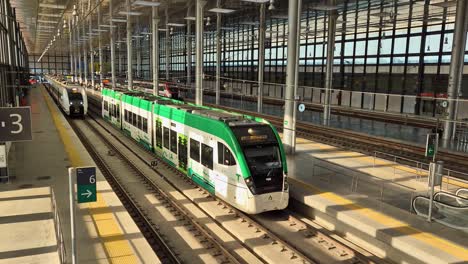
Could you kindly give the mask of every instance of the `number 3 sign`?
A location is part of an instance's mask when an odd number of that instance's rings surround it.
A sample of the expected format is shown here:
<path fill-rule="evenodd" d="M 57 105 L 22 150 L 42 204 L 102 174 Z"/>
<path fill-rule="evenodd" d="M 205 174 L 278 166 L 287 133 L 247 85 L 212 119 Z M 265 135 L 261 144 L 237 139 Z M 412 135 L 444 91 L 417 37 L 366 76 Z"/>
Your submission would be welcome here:
<path fill-rule="evenodd" d="M 0 107 L 0 142 L 13 141 L 25 141 L 32 140 L 31 121 L 31 112 L 30 107 Z"/>

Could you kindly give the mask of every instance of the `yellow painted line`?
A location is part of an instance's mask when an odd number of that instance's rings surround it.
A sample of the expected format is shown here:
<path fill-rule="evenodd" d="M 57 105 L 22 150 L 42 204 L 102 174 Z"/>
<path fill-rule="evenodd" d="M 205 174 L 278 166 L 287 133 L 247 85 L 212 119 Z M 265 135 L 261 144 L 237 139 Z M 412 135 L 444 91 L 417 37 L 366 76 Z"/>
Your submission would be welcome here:
<path fill-rule="evenodd" d="M 97 202 L 88 203 L 88 210 L 93 220 L 100 238 L 110 262 L 115 264 L 126 263 L 139 263 L 133 251 L 113 216 L 111 209 L 107 205 L 101 194 L 98 191 L 97 196 Z M 85 166 L 85 165 L 72 141 L 68 131 L 63 125 L 61 120 L 59 117 L 59 111 L 54 106 L 51 98 L 46 93 L 45 88 L 41 85 L 41 92 L 47 105 L 64 146 L 73 167 Z"/>
<path fill-rule="evenodd" d="M 345 207 L 355 211 L 359 211 L 358 213 L 389 228 L 393 229 L 397 232 L 411 237 L 416 239 L 435 248 L 438 248 L 464 261 L 468 261 L 468 250 L 464 247 L 429 233 L 422 231 L 394 218 L 373 210 L 359 205 L 350 200 L 331 192 L 324 191 L 311 184 L 302 181 L 295 178 L 289 178 L 289 182 L 296 183 L 309 190 L 320 197 L 328 200 L 337 205 Z"/>

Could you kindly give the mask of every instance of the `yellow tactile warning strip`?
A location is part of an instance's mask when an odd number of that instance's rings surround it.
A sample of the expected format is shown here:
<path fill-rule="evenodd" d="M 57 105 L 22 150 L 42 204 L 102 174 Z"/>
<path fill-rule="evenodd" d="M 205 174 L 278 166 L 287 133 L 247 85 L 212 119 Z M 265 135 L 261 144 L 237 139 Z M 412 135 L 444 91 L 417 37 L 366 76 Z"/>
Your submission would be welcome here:
<path fill-rule="evenodd" d="M 92 203 L 88 203 L 88 210 L 93 220 L 100 238 L 103 244 L 110 263 L 139 263 L 132 249 L 113 216 L 112 212 L 101 195 L 98 190 L 97 197 L 97 202 Z M 41 86 L 41 92 L 49 109 L 56 127 L 63 142 L 71 163 L 73 167 L 85 166 L 76 148 L 72 142 L 72 140 L 66 129 L 61 122 L 59 116 L 59 112 L 52 104 L 52 100 L 46 93 L 45 88 Z"/>
<path fill-rule="evenodd" d="M 324 191 L 310 184 L 294 178 L 289 178 L 289 182 L 300 185 L 306 189 L 311 191 L 315 194 L 334 203 L 334 204 L 348 208 L 355 211 L 359 210 L 359 213 L 366 217 L 383 225 L 393 229 L 402 234 L 412 237 L 435 248 L 438 248 L 464 261 L 468 261 L 468 249 L 444 239 L 441 238 L 434 235 L 417 229 L 404 222 L 398 220 L 394 218 L 373 210 L 359 205 L 350 200 L 331 192 Z"/>
<path fill-rule="evenodd" d="M 428 177 L 427 171 L 423 170 L 418 170 L 414 168 L 409 167 L 393 163 L 389 161 L 385 161 L 381 159 L 375 159 L 375 164 L 380 166 L 378 167 L 386 166 L 417 175 L 419 177 Z M 352 157 L 355 156 L 354 158 L 366 161 L 366 162 L 374 163 L 374 158 L 370 156 L 362 156 L 358 155 L 359 153 L 352 152 L 340 150 L 337 149 L 337 154 L 339 153 L 340 155 Z M 457 186 L 461 188 L 468 188 L 468 184 L 458 180 L 454 179 L 447 179 L 445 176 L 442 180 L 443 182 L 448 184 Z M 318 148 L 323 149 L 336 148 L 332 146 L 324 146 L 319 143 L 316 143 L 312 141 L 307 141 L 309 142 L 304 141 L 304 143 L 308 143 L 317 147 Z"/>

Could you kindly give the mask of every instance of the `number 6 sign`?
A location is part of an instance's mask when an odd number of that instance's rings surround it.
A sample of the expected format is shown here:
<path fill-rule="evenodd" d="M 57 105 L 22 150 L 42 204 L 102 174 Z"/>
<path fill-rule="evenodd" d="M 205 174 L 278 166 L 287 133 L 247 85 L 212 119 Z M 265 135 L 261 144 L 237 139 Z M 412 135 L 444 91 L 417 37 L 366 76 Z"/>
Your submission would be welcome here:
<path fill-rule="evenodd" d="M 32 140 L 31 121 L 31 112 L 30 107 L 0 107 L 0 142 L 13 141 L 25 141 Z"/>

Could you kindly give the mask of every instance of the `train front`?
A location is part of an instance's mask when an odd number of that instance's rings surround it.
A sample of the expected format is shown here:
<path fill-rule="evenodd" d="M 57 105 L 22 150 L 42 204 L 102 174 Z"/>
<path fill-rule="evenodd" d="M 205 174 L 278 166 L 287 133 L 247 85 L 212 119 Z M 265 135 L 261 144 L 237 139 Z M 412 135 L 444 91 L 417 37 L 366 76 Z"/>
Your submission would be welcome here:
<path fill-rule="evenodd" d="M 85 97 L 80 90 L 81 89 L 73 88 L 68 90 L 68 96 L 70 107 L 69 105 L 70 116 L 84 116 L 86 113 L 86 102 Z"/>
<path fill-rule="evenodd" d="M 242 150 L 250 176 L 244 179 L 246 185 L 249 191 L 247 199 L 242 209 L 247 213 L 255 214 L 267 211 L 280 210 L 287 208 L 289 197 L 289 190 L 287 180 L 287 171 L 286 156 L 283 149 L 282 143 L 276 131 L 269 124 L 257 123 L 248 125 L 231 126 L 232 131 L 237 139 Z"/>

